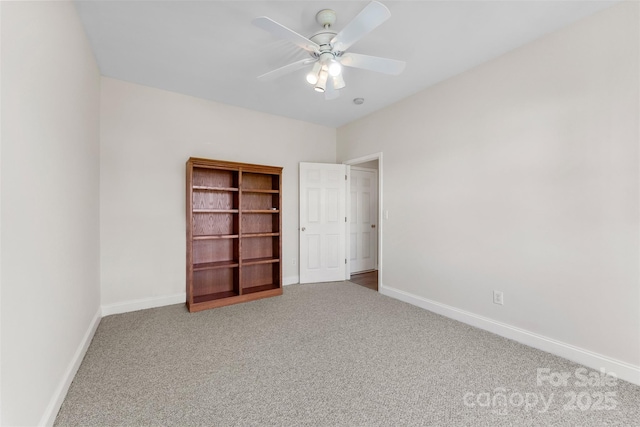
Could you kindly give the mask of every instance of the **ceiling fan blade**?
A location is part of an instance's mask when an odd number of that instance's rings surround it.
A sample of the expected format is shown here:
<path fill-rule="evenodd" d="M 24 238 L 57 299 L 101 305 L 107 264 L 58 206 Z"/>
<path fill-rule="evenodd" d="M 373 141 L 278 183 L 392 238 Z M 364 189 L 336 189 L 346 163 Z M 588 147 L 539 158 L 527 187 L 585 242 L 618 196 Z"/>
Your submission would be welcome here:
<path fill-rule="evenodd" d="M 389 9 L 382 4 L 376 1 L 372 1 L 349 23 L 331 40 L 331 44 L 334 50 L 340 52 L 344 51 L 367 34 L 384 22 L 391 16 Z"/>
<path fill-rule="evenodd" d="M 272 80 L 305 67 L 310 64 L 318 60 L 316 59 L 308 58 L 287 65 L 276 69 L 264 74 L 258 76 L 258 79 L 262 81 L 267 81 Z"/>
<path fill-rule="evenodd" d="M 364 69 L 376 72 L 393 75 L 398 75 L 404 70 L 406 63 L 402 61 L 354 53 L 345 53 L 340 57 L 340 61 L 343 65 L 348 67 Z"/>
<path fill-rule="evenodd" d="M 256 26 L 271 33 L 277 37 L 288 41 L 296 45 L 309 52 L 319 52 L 319 45 L 314 42 L 290 29 L 267 17 L 263 16 L 254 19 L 252 23 Z"/>

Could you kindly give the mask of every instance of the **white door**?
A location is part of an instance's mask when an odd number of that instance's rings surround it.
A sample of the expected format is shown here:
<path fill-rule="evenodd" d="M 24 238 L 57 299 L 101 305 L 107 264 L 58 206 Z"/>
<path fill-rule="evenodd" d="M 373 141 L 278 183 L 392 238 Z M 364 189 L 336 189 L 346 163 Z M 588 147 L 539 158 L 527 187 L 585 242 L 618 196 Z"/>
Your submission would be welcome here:
<path fill-rule="evenodd" d="M 377 264 L 377 170 L 352 167 L 350 173 L 351 189 L 350 210 L 350 274 L 376 269 Z"/>
<path fill-rule="evenodd" d="M 335 164 L 300 163 L 300 217 L 299 221 L 300 229 L 299 235 L 300 241 L 300 283 L 310 283 L 330 281 L 341 281 L 347 279 L 345 247 L 346 239 L 346 185 L 347 165 Z"/>

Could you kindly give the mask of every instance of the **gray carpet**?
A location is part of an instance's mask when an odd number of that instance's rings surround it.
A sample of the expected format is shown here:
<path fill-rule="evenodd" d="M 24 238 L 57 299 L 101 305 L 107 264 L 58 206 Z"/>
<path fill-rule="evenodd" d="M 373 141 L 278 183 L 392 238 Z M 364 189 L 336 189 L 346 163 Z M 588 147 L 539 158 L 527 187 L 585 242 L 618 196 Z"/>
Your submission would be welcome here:
<path fill-rule="evenodd" d="M 163 425 L 174 426 L 280 425 L 284 426 L 467 425 L 492 426 L 523 425 L 640 425 L 640 388 L 619 379 L 614 385 L 576 387 L 576 364 L 384 296 L 349 282 L 287 286 L 283 296 L 191 314 L 179 305 L 104 317 L 56 419 L 57 426 Z M 548 368 L 550 373 L 570 373 L 568 385 L 537 385 L 537 368 Z"/>

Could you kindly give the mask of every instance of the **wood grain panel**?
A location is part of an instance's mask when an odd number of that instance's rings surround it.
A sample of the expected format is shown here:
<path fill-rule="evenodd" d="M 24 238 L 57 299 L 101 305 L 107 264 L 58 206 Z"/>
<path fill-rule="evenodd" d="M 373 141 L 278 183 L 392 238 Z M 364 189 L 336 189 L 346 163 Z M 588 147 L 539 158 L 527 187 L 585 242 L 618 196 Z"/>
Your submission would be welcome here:
<path fill-rule="evenodd" d="M 197 240 L 192 242 L 193 248 L 193 264 L 201 264 L 227 261 L 238 260 L 238 239 L 218 239 L 216 240 Z"/>
<path fill-rule="evenodd" d="M 197 186 L 228 188 L 238 188 L 238 172 L 226 170 L 219 170 L 195 167 L 193 171 L 192 185 Z"/>
<path fill-rule="evenodd" d="M 243 234 L 256 233 L 279 233 L 279 214 L 270 213 L 264 214 L 252 214 L 244 213 L 242 219 Z"/>
<path fill-rule="evenodd" d="M 238 293 L 234 291 L 226 291 L 222 292 L 217 292 L 212 294 L 208 294 L 196 296 L 193 297 L 193 301 L 195 305 L 203 304 L 208 302 L 222 300 L 238 296 Z"/>
<path fill-rule="evenodd" d="M 242 210 L 270 210 L 274 208 L 278 209 L 278 197 L 271 194 L 249 193 L 244 193 L 242 197 Z"/>
<path fill-rule="evenodd" d="M 243 240 L 242 247 L 242 260 L 248 260 L 258 258 L 279 258 L 279 237 L 256 237 L 254 238 L 247 238 Z"/>
<path fill-rule="evenodd" d="M 242 287 L 244 293 L 244 289 L 253 287 L 273 284 L 273 276 L 274 264 L 261 264 L 243 267 L 242 274 L 242 281 L 243 279 Z"/>
<path fill-rule="evenodd" d="M 238 268 L 226 268 L 222 269 L 197 271 L 193 273 L 193 284 L 194 300 L 199 296 L 214 294 L 224 292 L 233 292 L 239 294 L 237 285 Z"/>
<path fill-rule="evenodd" d="M 244 172 L 242 175 L 243 188 L 247 190 L 255 189 L 268 190 L 279 190 L 279 182 L 278 175 L 261 174 Z"/>
<path fill-rule="evenodd" d="M 238 234 L 238 215 L 229 213 L 193 213 L 193 236 L 219 235 L 234 234 Z"/>
<path fill-rule="evenodd" d="M 192 200 L 193 198 L 193 209 L 208 209 L 225 210 L 238 209 L 238 194 L 231 192 L 207 191 L 196 191 L 193 192 Z"/>

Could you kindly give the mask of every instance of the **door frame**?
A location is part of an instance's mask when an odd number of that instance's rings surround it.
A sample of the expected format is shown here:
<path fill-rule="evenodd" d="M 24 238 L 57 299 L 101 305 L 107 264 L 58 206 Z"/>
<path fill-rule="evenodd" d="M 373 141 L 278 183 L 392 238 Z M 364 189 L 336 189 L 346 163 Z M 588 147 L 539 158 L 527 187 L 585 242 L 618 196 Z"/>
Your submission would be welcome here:
<path fill-rule="evenodd" d="M 383 152 L 378 152 L 372 154 L 343 161 L 342 163 L 351 166 L 356 166 L 361 163 L 378 160 L 378 210 L 377 214 L 378 218 L 377 237 L 378 244 L 377 249 L 378 281 L 378 293 L 383 286 L 382 282 L 383 260 L 383 209 Z M 347 262 L 347 273 L 349 273 L 351 268 L 350 253 L 350 245 L 345 243 Z M 351 213 L 351 202 L 350 191 L 346 191 L 347 197 L 346 212 Z M 350 220 L 346 224 L 346 236 L 350 236 Z M 350 189 L 350 170 L 348 173 L 347 189 Z"/>

